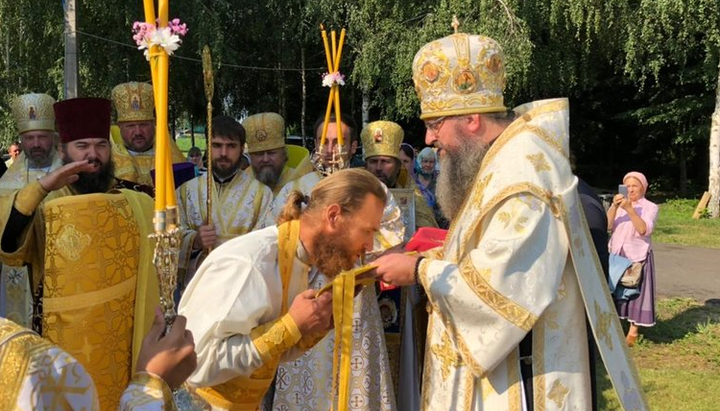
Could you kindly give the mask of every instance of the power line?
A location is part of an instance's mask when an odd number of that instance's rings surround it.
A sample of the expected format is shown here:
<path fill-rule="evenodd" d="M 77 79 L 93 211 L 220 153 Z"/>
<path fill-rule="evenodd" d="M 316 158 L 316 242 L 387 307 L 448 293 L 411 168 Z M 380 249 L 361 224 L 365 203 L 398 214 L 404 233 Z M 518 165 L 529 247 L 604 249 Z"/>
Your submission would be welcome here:
<path fill-rule="evenodd" d="M 298 68 L 286 68 L 264 67 L 239 65 L 226 63 L 220 63 L 219 66 L 222 67 L 237 68 L 247 70 L 270 71 L 288 71 L 292 72 L 313 71 L 320 71 L 324 70 L 327 71 L 327 67 L 313 67 L 304 69 Z M 121 42 L 78 30 L 75 30 L 75 34 L 78 34 L 106 42 L 135 50 L 137 50 L 137 47 L 130 44 Z M 169 57 L 172 58 L 194 62 L 202 64 L 202 60 L 200 59 L 182 56 L 174 54 Z"/>

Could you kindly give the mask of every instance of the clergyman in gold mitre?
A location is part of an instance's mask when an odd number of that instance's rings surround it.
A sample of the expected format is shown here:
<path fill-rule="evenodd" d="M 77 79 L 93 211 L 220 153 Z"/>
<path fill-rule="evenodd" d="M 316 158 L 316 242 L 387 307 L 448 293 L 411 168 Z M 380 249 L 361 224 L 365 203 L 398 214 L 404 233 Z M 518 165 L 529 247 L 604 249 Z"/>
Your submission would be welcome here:
<path fill-rule="evenodd" d="M 503 112 L 507 110 L 504 105 L 503 94 L 505 83 L 505 73 L 503 52 L 499 44 L 490 37 L 457 33 L 426 44 L 416 55 L 413 62 L 413 78 L 417 94 L 420 100 L 422 120 L 465 114 Z"/>
<path fill-rule="evenodd" d="M 431 210 L 413 180 L 402 165 L 399 155 L 400 149 L 404 136 L 404 132 L 401 126 L 393 122 L 387 121 L 376 121 L 368 124 L 361 132 L 361 138 L 364 150 L 365 168 L 391 189 L 410 189 L 415 195 L 415 202 L 414 211 L 416 216 L 414 220 L 417 227 L 425 226 L 437 227 L 437 223 Z M 416 227 L 407 227 L 406 231 L 414 232 Z M 393 192 L 397 197 L 400 193 Z"/>
<path fill-rule="evenodd" d="M 22 148 L 22 153 L 15 162 L 23 164 L 28 160 L 27 167 L 31 169 L 42 168 L 47 172 L 55 157 L 54 153 L 56 145 L 55 118 L 53 110 L 54 98 L 46 94 L 36 93 L 30 93 L 16 97 L 11 104 L 12 113 L 17 129 Z"/>
<path fill-rule="evenodd" d="M 20 144 L 22 149 L 20 154 L 11 165 L 0 181 L 0 194 L 20 188 L 46 174 L 53 169 L 60 166 L 60 159 L 55 155 L 57 143 L 57 134 L 55 130 L 55 116 L 53 110 L 55 99 L 46 94 L 31 93 L 15 97 L 11 104 L 12 115 L 17 128 Z"/>
<path fill-rule="evenodd" d="M 121 179 L 152 186 L 153 182 L 150 173 L 155 164 L 155 124 L 153 88 L 151 84 L 140 82 L 130 82 L 116 85 L 112 91 L 112 99 L 117 115 L 117 124 L 118 128 L 113 130 L 112 136 L 113 148 L 113 158 L 116 176 Z M 177 146 L 174 140 L 170 140 L 170 149 L 173 164 L 185 162 L 185 157 Z"/>
<path fill-rule="evenodd" d="M 245 171 L 270 188 L 275 195 L 287 183 L 294 170 L 287 166 L 288 158 L 285 142 L 285 122 L 282 116 L 276 113 L 268 112 L 248 116 L 242 124 L 246 132 L 247 151 L 250 157 L 250 167 Z"/>
<path fill-rule="evenodd" d="M 6 162 L 8 169 L 0 179 L 0 196 L 10 195 L 46 175 L 51 171 L 61 166 L 61 160 L 56 154 L 57 134 L 55 130 L 55 117 L 53 109 L 56 100 L 47 94 L 31 93 L 15 97 L 11 103 L 11 110 L 17 130 L 22 151 L 13 161 Z M 0 315 L 26 327 L 32 327 L 33 299 L 28 269 L 18 260 L 16 266 L 5 263 L 0 268 L 0 281 L 3 295 L 0 299 Z"/>

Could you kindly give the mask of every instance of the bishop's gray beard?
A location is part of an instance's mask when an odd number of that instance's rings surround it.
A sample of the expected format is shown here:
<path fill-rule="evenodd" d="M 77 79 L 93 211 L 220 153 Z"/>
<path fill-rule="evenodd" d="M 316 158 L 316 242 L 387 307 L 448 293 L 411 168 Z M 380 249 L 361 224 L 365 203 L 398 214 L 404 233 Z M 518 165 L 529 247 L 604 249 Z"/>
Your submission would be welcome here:
<path fill-rule="evenodd" d="M 440 162 L 440 169 L 436 189 L 436 196 L 438 204 L 442 213 L 447 219 L 452 221 L 458 214 L 465 198 L 469 194 L 488 148 L 477 140 L 461 139 L 461 145 L 453 151 L 445 149 L 444 155 Z"/>
<path fill-rule="evenodd" d="M 271 188 L 275 187 L 278 182 L 282 172 L 282 168 L 278 173 L 273 167 L 269 166 L 267 167 L 261 167 L 258 173 L 255 174 L 255 178 L 262 183 Z"/>

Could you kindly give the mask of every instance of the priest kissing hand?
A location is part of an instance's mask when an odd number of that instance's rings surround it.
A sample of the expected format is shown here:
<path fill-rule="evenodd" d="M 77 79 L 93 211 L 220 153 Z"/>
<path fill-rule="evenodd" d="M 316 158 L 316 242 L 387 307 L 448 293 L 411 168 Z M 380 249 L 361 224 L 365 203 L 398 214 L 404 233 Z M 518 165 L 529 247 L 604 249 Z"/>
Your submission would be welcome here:
<path fill-rule="evenodd" d="M 421 257 L 417 255 L 408 255 L 401 253 L 390 253 L 380 257 L 371 264 L 378 266 L 375 270 L 375 278 L 387 284 L 398 286 L 410 285 L 415 283 L 415 271 L 418 260 Z"/>
<path fill-rule="evenodd" d="M 333 324 L 332 317 L 332 293 L 326 292 L 315 298 L 317 290 L 309 289 L 297 295 L 289 309 L 288 313 L 295 322 L 298 329 L 303 336 L 312 335 L 325 332 L 331 329 Z"/>
<path fill-rule="evenodd" d="M 87 173 L 94 172 L 96 168 L 95 164 L 87 160 L 81 160 L 68 163 L 44 176 L 38 180 L 43 189 L 48 192 L 55 191 L 75 182 L 79 179 L 79 173 Z"/>

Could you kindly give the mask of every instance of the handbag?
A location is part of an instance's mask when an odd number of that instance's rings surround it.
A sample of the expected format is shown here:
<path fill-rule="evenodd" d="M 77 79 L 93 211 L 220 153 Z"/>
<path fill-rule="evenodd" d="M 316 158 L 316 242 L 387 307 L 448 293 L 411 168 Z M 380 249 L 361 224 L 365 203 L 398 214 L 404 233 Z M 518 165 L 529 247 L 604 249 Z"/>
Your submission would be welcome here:
<path fill-rule="evenodd" d="M 626 288 L 638 288 L 642 281 L 644 262 L 633 262 L 624 272 L 620 280 L 620 284 Z"/>

